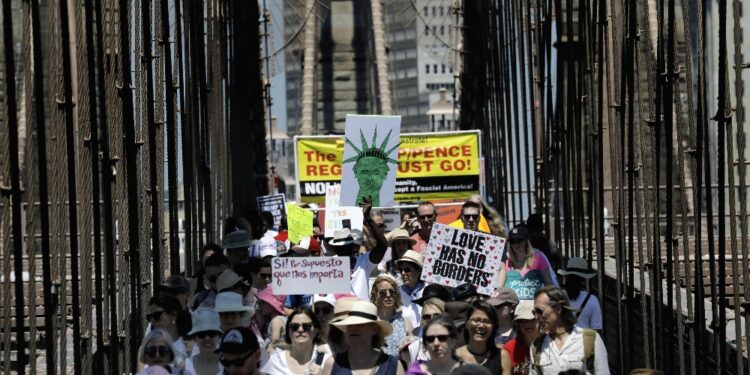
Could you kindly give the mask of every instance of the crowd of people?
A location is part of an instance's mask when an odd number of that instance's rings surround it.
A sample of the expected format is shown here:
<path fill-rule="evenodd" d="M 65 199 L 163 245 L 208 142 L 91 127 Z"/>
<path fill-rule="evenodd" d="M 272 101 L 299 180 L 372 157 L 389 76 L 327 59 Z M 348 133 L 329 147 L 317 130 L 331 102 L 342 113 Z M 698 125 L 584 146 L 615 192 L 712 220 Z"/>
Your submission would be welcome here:
<path fill-rule="evenodd" d="M 432 226 L 438 218 L 435 204 L 423 201 L 413 213 L 404 213 L 400 228 L 386 232 L 383 216 L 373 213 L 368 199 L 361 203 L 364 219 L 362 230 L 343 228 L 327 239 L 314 220 L 312 235 L 291 244 L 283 217 L 278 228 L 271 213 L 248 211 L 240 218 L 227 220 L 221 246 L 207 243 L 201 250 L 200 270 L 193 275 L 171 275 L 156 290 L 146 309 L 146 334 L 139 349 L 139 370 L 144 374 L 325 374 L 412 374 L 609 374 L 607 352 L 600 334 L 603 325 L 598 297 L 588 292 L 588 283 L 596 275 L 584 258 L 569 258 L 564 266 L 554 243 L 545 235 L 540 215 L 533 215 L 524 223 L 508 229 L 497 213 L 477 196 L 463 203 L 459 216 L 450 226 L 502 236 L 507 241 L 494 293 L 481 296 L 474 285 L 466 283 L 453 288 L 425 282 L 422 274 Z M 349 257 L 351 266 L 350 293 L 341 294 L 282 295 L 274 292 L 271 258 L 316 256 Z"/>

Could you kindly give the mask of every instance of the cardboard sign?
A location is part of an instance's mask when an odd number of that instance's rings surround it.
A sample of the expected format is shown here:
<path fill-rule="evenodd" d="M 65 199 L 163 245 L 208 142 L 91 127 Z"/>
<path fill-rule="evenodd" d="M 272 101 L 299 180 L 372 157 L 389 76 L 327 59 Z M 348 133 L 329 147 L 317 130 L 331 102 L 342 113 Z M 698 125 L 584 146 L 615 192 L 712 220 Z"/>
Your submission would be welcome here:
<path fill-rule="evenodd" d="M 350 257 L 274 257 L 272 263 L 273 294 L 286 295 L 315 294 L 349 293 L 351 288 L 350 270 Z"/>
<path fill-rule="evenodd" d="M 401 217 L 400 210 L 396 208 L 386 209 L 373 210 L 374 213 L 382 215 L 384 219 L 385 229 L 386 232 L 389 232 L 399 228 L 401 224 Z"/>
<path fill-rule="evenodd" d="M 334 185 L 330 185 L 326 186 L 325 205 L 326 208 L 332 208 L 340 206 L 341 190 L 341 184 L 336 184 Z"/>
<path fill-rule="evenodd" d="M 363 198 L 372 197 L 372 207 L 389 207 L 394 205 L 394 196 L 396 188 L 396 174 L 398 167 L 398 159 L 400 140 L 401 116 L 375 116 L 347 115 L 346 119 L 344 152 L 343 153 L 341 185 L 342 184 L 340 206 L 358 206 Z"/>
<path fill-rule="evenodd" d="M 325 237 L 333 237 L 336 230 L 342 229 L 348 226 L 351 229 L 357 229 L 361 231 L 363 228 L 363 213 L 361 207 L 341 206 L 340 207 L 326 208 L 325 215 Z"/>
<path fill-rule="evenodd" d="M 282 194 L 273 195 L 261 196 L 256 198 L 257 203 L 259 211 L 267 211 L 272 213 L 274 217 L 274 226 L 277 230 L 279 228 L 282 216 L 286 214 L 285 205 L 285 196 Z"/>
<path fill-rule="evenodd" d="M 459 131 L 455 132 L 401 134 L 398 152 L 398 168 L 396 175 L 395 200 L 403 203 L 408 202 L 454 200 L 466 201 L 472 194 L 479 194 L 482 187 L 480 179 L 484 164 L 480 162 L 481 148 L 481 133 L 477 131 Z M 295 136 L 295 146 L 297 189 L 297 197 L 300 202 L 323 204 L 327 186 L 338 184 L 342 178 L 343 155 L 345 142 L 342 136 Z M 385 134 L 378 130 L 378 138 L 382 138 Z"/>
<path fill-rule="evenodd" d="M 288 240 L 293 243 L 298 243 L 303 238 L 312 235 L 313 214 L 312 212 L 302 208 L 292 203 L 286 203 L 288 231 Z"/>
<path fill-rule="evenodd" d="M 455 228 L 441 224 L 435 223 L 432 228 L 430 239 L 424 258 L 424 268 L 421 276 L 422 280 L 432 283 L 438 283 L 447 287 L 454 287 L 467 282 L 476 286 L 478 293 L 486 295 L 490 295 L 497 287 L 497 275 L 501 262 L 501 257 L 505 244 L 505 239 L 485 233 Z"/>

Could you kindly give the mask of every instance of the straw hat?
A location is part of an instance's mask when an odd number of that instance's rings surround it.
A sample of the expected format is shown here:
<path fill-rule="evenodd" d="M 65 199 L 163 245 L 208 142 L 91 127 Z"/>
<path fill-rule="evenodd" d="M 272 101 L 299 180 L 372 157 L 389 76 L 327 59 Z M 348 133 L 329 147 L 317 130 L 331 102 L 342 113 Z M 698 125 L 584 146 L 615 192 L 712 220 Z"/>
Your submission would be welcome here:
<path fill-rule="evenodd" d="M 286 300 L 286 296 L 282 295 L 274 295 L 271 287 L 266 287 L 266 288 L 257 293 L 256 294 L 257 299 L 266 303 L 273 307 L 279 314 L 284 314 L 284 301 Z"/>
<path fill-rule="evenodd" d="M 335 323 L 340 321 L 347 317 L 350 310 L 351 305 L 359 299 L 355 297 L 343 297 L 338 299 L 335 303 L 334 308 L 334 315 L 330 323 Z"/>
<path fill-rule="evenodd" d="M 192 323 L 192 328 L 187 336 L 191 336 L 200 332 L 216 332 L 223 333 L 219 324 L 219 316 L 217 312 L 209 308 L 199 308 L 191 313 Z"/>
<path fill-rule="evenodd" d="M 332 324 L 333 324 L 339 327 L 375 323 L 379 328 L 380 336 L 384 338 L 392 333 L 392 326 L 387 322 L 379 319 L 377 315 L 377 307 L 371 303 L 366 301 L 356 300 L 351 305 L 347 317 Z"/>
<path fill-rule="evenodd" d="M 229 291 L 227 292 L 222 292 L 217 294 L 215 304 L 215 310 L 217 313 L 228 312 L 248 312 L 252 314 L 254 311 L 253 307 L 248 306 L 244 306 L 242 296 L 238 293 Z"/>
<path fill-rule="evenodd" d="M 351 230 L 346 228 L 339 230 L 335 230 L 333 238 L 329 243 L 333 246 L 343 246 L 353 244 L 361 245 L 363 237 L 362 232 L 358 230 Z"/>
<path fill-rule="evenodd" d="M 250 286 L 243 278 L 233 271 L 229 269 L 227 269 L 218 276 L 216 283 L 217 287 L 215 288 L 220 292 L 233 287 L 234 286 L 239 283 L 242 283 L 246 286 Z"/>
<path fill-rule="evenodd" d="M 574 257 L 569 259 L 565 268 L 558 270 L 558 274 L 563 276 L 570 275 L 575 275 L 581 277 L 585 279 L 589 279 L 596 276 L 596 272 L 590 269 L 588 263 L 585 259 L 578 257 Z"/>
<path fill-rule="evenodd" d="M 389 233 L 388 246 L 392 246 L 393 241 L 400 240 L 405 240 L 409 242 L 411 246 L 415 245 L 416 244 L 416 240 L 415 240 L 409 236 L 408 232 L 404 229 L 397 229 Z"/>
<path fill-rule="evenodd" d="M 408 262 L 416 264 L 420 269 L 423 268 L 423 256 L 419 253 L 413 250 L 407 250 L 404 254 L 400 259 L 396 260 L 397 263 L 402 262 Z"/>

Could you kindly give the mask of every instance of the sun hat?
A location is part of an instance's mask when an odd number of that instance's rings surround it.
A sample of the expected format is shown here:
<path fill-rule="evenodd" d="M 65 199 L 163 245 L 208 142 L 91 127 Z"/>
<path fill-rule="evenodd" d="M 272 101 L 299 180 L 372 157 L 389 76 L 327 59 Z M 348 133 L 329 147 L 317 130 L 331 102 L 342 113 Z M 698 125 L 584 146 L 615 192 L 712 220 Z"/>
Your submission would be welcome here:
<path fill-rule="evenodd" d="M 529 237 L 528 227 L 524 224 L 518 224 L 511 230 L 508 236 L 508 240 L 510 241 L 517 240 L 527 240 Z"/>
<path fill-rule="evenodd" d="M 229 330 L 223 335 L 218 349 L 213 352 L 216 353 L 240 354 L 250 352 L 254 352 L 260 349 L 260 345 L 257 338 L 250 329 L 243 327 L 237 327 Z"/>
<path fill-rule="evenodd" d="M 176 291 L 177 293 L 184 294 L 190 292 L 190 283 L 188 279 L 181 275 L 177 274 L 168 277 L 162 284 L 157 287 L 158 290 L 167 291 Z"/>
<path fill-rule="evenodd" d="M 439 284 L 429 284 L 423 289 L 421 297 L 417 299 L 412 300 L 412 303 L 416 303 L 418 305 L 423 305 L 425 301 L 426 301 L 432 298 L 436 298 L 446 302 L 450 300 L 450 293 L 447 288 Z"/>
<path fill-rule="evenodd" d="M 513 321 L 522 320 L 535 320 L 536 318 L 533 313 L 534 305 L 533 301 L 529 300 L 524 300 L 519 303 L 516 307 L 514 314 Z"/>
<path fill-rule="evenodd" d="M 273 237 L 269 236 L 263 236 L 258 242 L 259 253 L 261 258 L 269 256 L 273 257 L 278 255 L 278 250 L 276 241 Z"/>
<path fill-rule="evenodd" d="M 251 286 L 244 279 L 232 270 L 228 269 L 221 273 L 218 277 L 216 281 L 216 289 L 220 292 L 233 287 L 237 284 L 241 283 L 246 286 Z"/>
<path fill-rule="evenodd" d="M 519 299 L 515 291 L 510 288 L 502 287 L 495 290 L 492 297 L 487 300 L 487 303 L 495 307 L 496 307 L 505 303 L 510 303 L 514 305 L 519 305 Z"/>
<path fill-rule="evenodd" d="M 351 230 L 347 228 L 342 229 L 334 231 L 334 236 L 329 243 L 333 246 L 343 246 L 353 244 L 361 245 L 363 238 L 363 233 L 359 230 L 355 229 Z"/>
<path fill-rule="evenodd" d="M 192 312 L 191 316 L 192 322 L 192 328 L 187 336 L 191 336 L 197 333 L 210 331 L 223 333 L 219 324 L 219 315 L 214 309 L 202 307 L 204 308 L 199 308 Z"/>
<path fill-rule="evenodd" d="M 337 299 L 334 305 L 334 315 L 330 323 L 335 323 L 345 319 L 348 315 L 351 306 L 355 301 L 359 301 L 359 299 L 355 297 L 351 296 L 352 297 L 344 297 Z"/>
<path fill-rule="evenodd" d="M 594 270 L 589 269 L 589 264 L 585 259 L 578 257 L 573 257 L 568 260 L 565 269 L 558 270 L 558 274 L 563 276 L 570 275 L 575 275 L 581 277 L 585 279 L 589 279 L 597 275 Z"/>
<path fill-rule="evenodd" d="M 393 241 L 400 240 L 404 240 L 409 241 L 410 245 L 412 246 L 416 244 L 416 240 L 410 237 L 408 233 L 409 232 L 404 229 L 397 229 L 389 233 L 388 246 L 392 246 Z"/>
<path fill-rule="evenodd" d="M 277 312 L 283 315 L 284 313 L 284 308 L 283 304 L 286 299 L 286 295 L 274 295 L 271 287 L 267 287 L 257 293 L 256 294 L 257 299 L 266 303 L 273 307 Z"/>
<path fill-rule="evenodd" d="M 229 291 L 227 292 L 221 292 L 217 294 L 215 304 L 215 310 L 217 313 L 228 312 L 251 312 L 251 316 L 254 311 L 254 308 L 243 304 L 243 297 L 238 293 Z"/>
<path fill-rule="evenodd" d="M 402 262 L 408 262 L 416 264 L 420 269 L 423 268 L 423 256 L 419 253 L 413 250 L 407 250 L 404 254 L 400 259 L 396 260 L 397 263 Z"/>
<path fill-rule="evenodd" d="M 381 337 L 385 338 L 391 334 L 393 330 L 391 324 L 378 318 L 377 313 L 377 307 L 373 304 L 367 301 L 357 300 L 352 303 L 348 312 L 348 316 L 343 319 L 332 324 L 339 326 L 346 326 L 375 323 L 379 328 Z"/>
<path fill-rule="evenodd" d="M 251 240 L 249 234 L 244 230 L 236 230 L 225 235 L 223 243 L 224 250 L 225 249 L 248 248 L 251 244 Z"/>

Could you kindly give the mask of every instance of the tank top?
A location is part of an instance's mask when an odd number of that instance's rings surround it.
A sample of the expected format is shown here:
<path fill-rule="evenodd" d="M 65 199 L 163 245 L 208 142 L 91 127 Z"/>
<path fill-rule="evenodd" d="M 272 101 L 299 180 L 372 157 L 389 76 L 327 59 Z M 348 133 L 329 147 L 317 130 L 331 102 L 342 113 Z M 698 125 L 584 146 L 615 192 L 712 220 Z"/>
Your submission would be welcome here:
<path fill-rule="evenodd" d="M 530 349 L 522 339 L 515 338 L 507 342 L 502 348 L 507 351 L 511 360 L 511 373 L 514 375 L 528 375 L 530 371 Z"/>
<path fill-rule="evenodd" d="M 377 361 L 376 360 L 377 371 L 372 375 L 391 375 L 397 373 L 397 368 L 400 364 L 396 357 L 381 353 Z M 349 362 L 348 352 L 343 352 L 336 355 L 334 364 L 332 368 L 331 375 L 352 375 Z"/>

